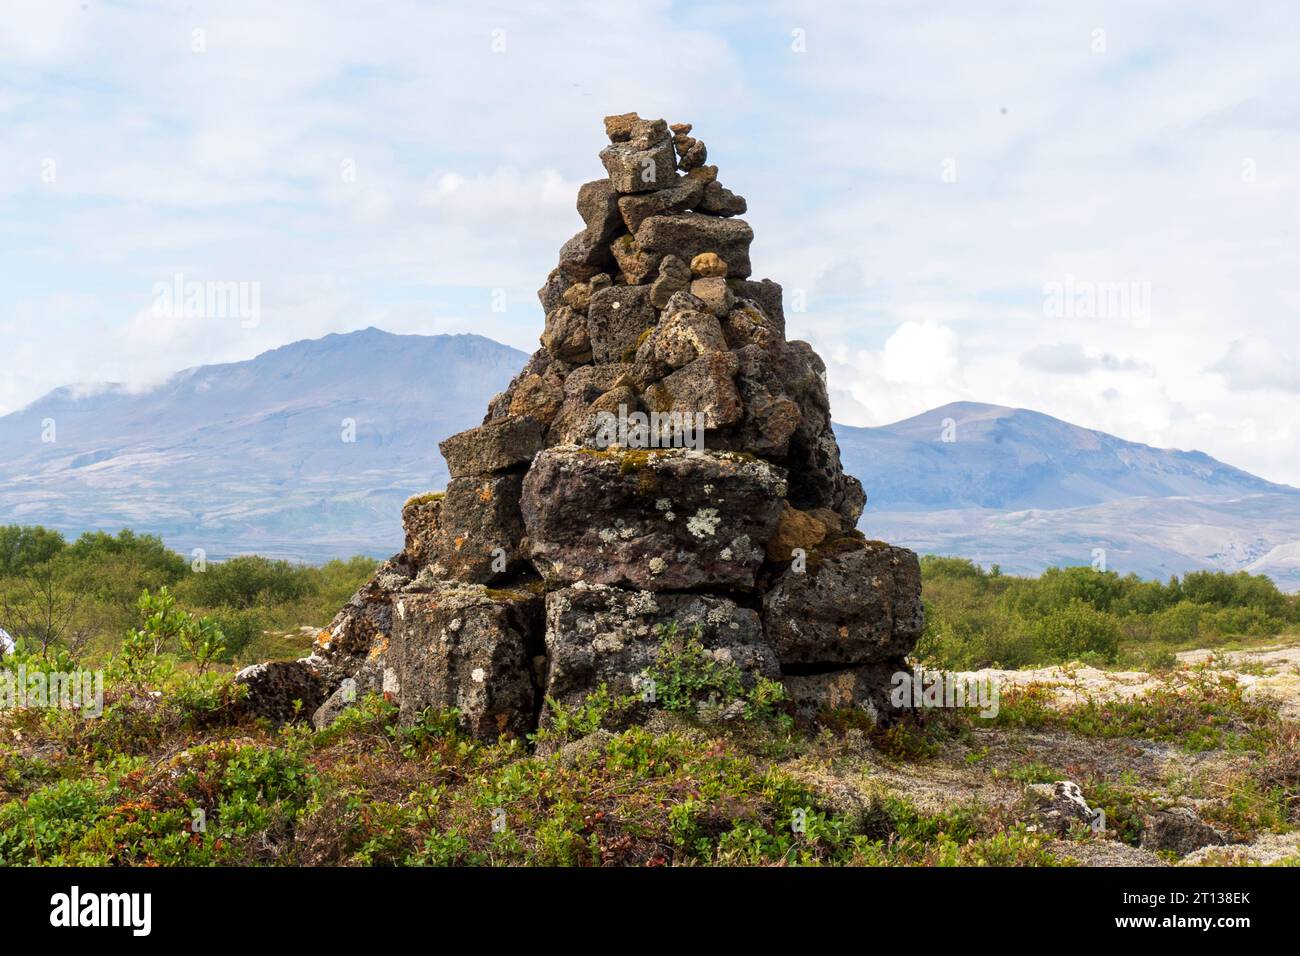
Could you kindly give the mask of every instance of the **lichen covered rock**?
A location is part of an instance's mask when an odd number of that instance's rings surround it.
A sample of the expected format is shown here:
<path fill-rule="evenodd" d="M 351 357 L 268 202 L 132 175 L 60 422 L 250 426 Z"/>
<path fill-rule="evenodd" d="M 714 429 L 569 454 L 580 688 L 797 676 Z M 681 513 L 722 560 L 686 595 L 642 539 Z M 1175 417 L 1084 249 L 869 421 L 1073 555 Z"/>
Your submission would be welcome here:
<path fill-rule="evenodd" d="M 558 447 L 542 452 L 525 479 L 522 508 L 532 563 L 551 586 L 581 581 L 662 591 L 706 587 L 752 588 L 778 517 L 786 481 L 778 468 L 760 460 L 731 455 L 678 449 L 605 451 Z"/>
<path fill-rule="evenodd" d="M 582 583 L 548 593 L 546 600 L 546 642 L 547 661 L 545 696 L 563 706 L 577 706 L 593 688 L 604 684 L 614 698 L 632 694 L 651 704 L 658 693 L 644 684 L 663 640 L 663 627 L 670 625 L 695 636 L 715 660 L 736 666 L 744 678 L 775 678 L 780 674 L 776 660 L 764 638 L 758 615 L 726 598 L 699 594 L 668 594 Z"/>
<path fill-rule="evenodd" d="M 852 536 L 835 540 L 810 552 L 806 568 L 790 567 L 778 577 L 763 598 L 764 629 L 783 664 L 869 663 L 900 657 L 912 649 L 924 626 L 919 563 L 914 552 Z"/>

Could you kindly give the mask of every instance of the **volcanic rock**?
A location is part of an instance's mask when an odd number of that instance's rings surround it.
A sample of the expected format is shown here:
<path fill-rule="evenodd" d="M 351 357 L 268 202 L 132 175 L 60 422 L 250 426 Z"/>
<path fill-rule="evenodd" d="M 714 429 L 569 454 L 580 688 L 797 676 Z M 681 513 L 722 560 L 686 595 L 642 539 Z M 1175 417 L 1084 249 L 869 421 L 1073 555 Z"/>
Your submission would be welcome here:
<path fill-rule="evenodd" d="M 551 587 L 581 581 L 661 591 L 709 586 L 723 588 L 752 588 L 769 537 L 775 528 L 786 483 L 779 469 L 762 461 L 741 456 L 677 449 L 609 451 L 556 447 L 541 453 L 525 479 L 522 509 L 533 563 Z"/>
<path fill-rule="evenodd" d="M 582 583 L 548 593 L 546 600 L 546 648 L 548 665 L 545 686 L 546 698 L 566 707 L 581 703 L 592 687 L 604 684 L 615 697 L 631 694 L 652 699 L 655 690 L 646 686 L 647 672 L 655 660 L 667 626 L 697 637 L 707 653 L 716 660 L 735 665 L 750 684 L 756 677 L 777 678 L 780 672 L 774 655 L 765 641 L 757 614 L 726 598 L 701 594 L 661 593 Z"/>

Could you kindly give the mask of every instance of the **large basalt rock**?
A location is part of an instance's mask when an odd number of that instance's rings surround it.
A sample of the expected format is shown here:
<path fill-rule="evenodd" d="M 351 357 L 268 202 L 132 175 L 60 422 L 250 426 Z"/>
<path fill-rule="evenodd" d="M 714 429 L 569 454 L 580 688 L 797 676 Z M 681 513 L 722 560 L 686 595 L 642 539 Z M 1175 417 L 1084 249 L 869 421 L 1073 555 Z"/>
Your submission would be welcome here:
<path fill-rule="evenodd" d="M 656 264 L 664 255 L 673 254 L 688 261 L 701 253 L 714 252 L 728 263 L 728 277 L 747 278 L 751 273 L 749 246 L 753 239 L 753 231 L 746 221 L 738 219 L 725 219 L 699 213 L 687 212 L 678 214 L 650 216 L 641 223 L 635 234 L 636 245 L 641 251 L 654 257 Z"/>
<path fill-rule="evenodd" d="M 675 255 L 663 256 L 658 265 L 658 275 L 651 284 L 650 301 L 656 309 L 665 309 L 676 294 L 688 291 L 691 278 L 690 267 Z"/>
<path fill-rule="evenodd" d="M 610 252 L 626 285 L 636 285 L 646 282 L 661 266 L 664 257 L 644 252 L 637 245 L 633 236 L 629 234 L 621 236 L 610 245 Z"/>
<path fill-rule="evenodd" d="M 920 566 L 914 552 L 849 535 L 812 549 L 802 572 L 794 564 L 778 577 L 763 598 L 764 629 L 783 664 L 870 663 L 899 657 L 912 649 L 924 626 L 923 607 L 920 598 Z"/>
<path fill-rule="evenodd" d="M 716 317 L 704 312 L 691 310 L 676 313 L 663 320 L 657 328 L 653 352 L 655 360 L 663 364 L 666 368 L 677 369 L 707 355 L 728 351 L 728 345 L 721 326 Z"/>
<path fill-rule="evenodd" d="M 747 210 L 747 203 L 744 197 L 735 194 L 730 190 L 723 187 L 721 183 L 715 180 L 708 183 L 704 189 L 697 208 L 702 211 L 714 215 L 726 217 L 744 214 Z"/>
<path fill-rule="evenodd" d="M 676 159 L 670 139 L 666 138 L 639 149 L 635 143 L 615 143 L 603 149 L 599 155 L 608 175 L 610 182 L 619 193 L 639 193 L 668 188 L 676 184 Z"/>
<path fill-rule="evenodd" d="M 530 418 L 544 426 L 550 422 L 558 411 L 563 401 L 563 385 L 561 379 L 535 374 L 529 374 L 516 384 L 508 409 L 508 416 L 518 418 Z"/>
<path fill-rule="evenodd" d="M 764 462 L 735 455 L 672 449 L 597 452 L 572 448 L 551 448 L 539 455 L 525 479 L 522 506 L 532 561 L 551 587 L 581 581 L 660 591 L 701 587 L 751 588 L 779 514 L 786 481 L 778 468 Z"/>
<path fill-rule="evenodd" d="M 561 305 L 546 315 L 545 325 L 540 344 L 556 359 L 573 364 L 589 363 L 593 357 L 586 314 L 568 305 Z"/>
<path fill-rule="evenodd" d="M 593 294 L 588 314 L 587 325 L 593 358 L 598 363 L 626 362 L 634 355 L 639 338 L 657 322 L 657 313 L 649 300 L 650 288 L 642 286 L 612 286 Z"/>
<path fill-rule="evenodd" d="M 700 201 L 705 191 L 705 184 L 697 179 L 680 176 L 674 183 L 658 191 L 625 196 L 616 201 L 623 222 L 633 234 L 645 219 L 654 215 L 669 215 L 687 211 Z"/>
<path fill-rule="evenodd" d="M 437 584 L 426 590 L 408 590 L 395 598 L 393 630 L 380 664 L 388 690 L 399 702 L 399 718 L 409 724 L 426 708 L 459 710 L 462 727 L 470 734 L 490 742 L 503 735 L 521 737 L 534 727 L 538 698 L 533 659 L 541 654 L 541 646 L 534 642 L 541 626 L 542 598 L 531 590 L 492 590 L 477 585 Z"/>
<path fill-rule="evenodd" d="M 437 527 L 424 559 L 436 577 L 474 583 L 487 583 L 518 570 L 523 557 L 519 546 L 524 534 L 520 505 L 523 476 L 518 472 L 469 478 L 454 478 L 449 483 L 438 513 Z"/>
<path fill-rule="evenodd" d="M 791 440 L 804 424 L 805 414 L 815 417 L 824 414 L 816 405 L 799 401 L 800 389 L 789 374 L 789 366 L 782 363 L 784 351 L 767 347 L 775 342 L 741 344 L 737 339 L 747 332 L 763 342 L 762 334 L 768 327 L 762 323 L 761 313 L 737 310 L 729 318 L 725 332 L 733 344 L 740 345 L 735 352 L 738 361 L 737 384 L 745 412 L 744 420 L 735 438 L 736 445 L 779 460 L 788 455 Z M 823 483 L 825 490 L 821 497 L 800 502 L 806 507 L 816 504 L 830 505 L 835 478 L 832 472 Z M 825 464 L 833 470 L 838 461 L 837 457 Z M 742 322 L 748 323 L 743 330 L 737 328 Z M 808 484 L 805 477 L 799 484 Z"/>
<path fill-rule="evenodd" d="M 792 508 L 787 502 L 782 502 L 782 508 L 776 528 L 767 545 L 767 558 L 773 563 L 792 562 L 800 550 L 805 555 L 827 538 L 830 528 L 820 516 Z"/>
<path fill-rule="evenodd" d="M 598 233 L 590 229 L 584 229 L 565 242 L 560 251 L 559 260 L 559 267 L 564 274 L 576 282 L 588 280 L 598 274 L 610 272 L 618 265 L 611 251 L 609 243 L 602 243 L 599 239 Z"/>
<path fill-rule="evenodd" d="M 584 222 L 584 229 L 565 243 L 560 252 L 560 271 L 574 281 L 585 281 L 600 273 L 608 272 L 616 265 L 610 250 L 610 244 L 623 229 L 624 223 L 619 207 L 619 193 L 607 178 L 586 183 L 580 188 L 577 199 L 577 209 Z"/>
<path fill-rule="evenodd" d="M 786 325 L 785 321 L 782 286 L 772 280 L 767 278 L 758 281 L 746 280 L 736 283 L 736 295 L 742 299 L 751 300 L 757 304 L 768 322 L 772 324 L 779 339 L 784 339 Z"/>
<path fill-rule="evenodd" d="M 280 722 L 292 720 L 303 714 L 309 715 L 321 704 L 327 693 L 327 681 L 316 663 L 310 659 L 260 663 L 243 668 L 234 679 L 248 688 L 244 708 L 254 716 Z"/>
<path fill-rule="evenodd" d="M 548 315 L 561 304 L 564 293 L 574 284 L 574 280 L 568 276 L 557 266 L 548 276 L 545 282 L 537 293 L 539 301 L 542 305 L 543 313 Z"/>
<path fill-rule="evenodd" d="M 758 677 L 777 678 L 779 673 L 775 657 L 763 637 L 758 614 L 726 598 L 700 594 L 668 594 L 582 583 L 548 593 L 546 600 L 546 637 L 547 664 L 545 696 L 565 707 L 580 703 L 592 689 L 604 683 L 615 698 L 634 693 L 650 702 L 658 695 L 644 684 L 647 671 L 655 661 L 665 636 L 663 628 L 674 624 L 679 633 L 697 636 L 707 652 L 717 661 L 735 665 L 748 682 Z M 549 710 L 549 703 L 543 714 L 543 724 Z"/>
<path fill-rule="evenodd" d="M 817 670 L 804 673 L 784 671 L 781 679 L 796 719 L 807 724 L 823 719 L 837 711 L 860 711 L 879 727 L 889 727 L 902 720 L 906 713 L 891 702 L 891 680 L 894 674 L 906 670 L 906 662 L 900 659 L 828 670 Z"/>
<path fill-rule="evenodd" d="M 647 407 L 657 412 L 684 415 L 702 415 L 704 427 L 711 430 L 739 423 L 744 413 L 744 407 L 735 380 L 738 367 L 736 356 L 730 352 L 710 352 L 691 362 L 647 388 L 644 396 Z"/>
<path fill-rule="evenodd" d="M 585 226 L 593 235 L 597 243 L 606 247 L 623 230 L 623 220 L 619 203 L 620 195 L 607 178 L 586 183 L 580 187 L 577 197 L 576 206 Z"/>
<path fill-rule="evenodd" d="M 458 433 L 441 442 L 439 447 L 446 461 L 451 478 L 475 477 L 509 469 L 527 463 L 544 445 L 542 424 L 532 418 L 520 417 L 500 420 Z"/>
<path fill-rule="evenodd" d="M 417 568 L 425 566 L 435 559 L 439 526 L 439 519 L 444 493 L 438 492 L 413 497 L 405 503 L 402 513 L 402 520 L 405 533 L 404 552 Z"/>
<path fill-rule="evenodd" d="M 356 668 L 376 643 L 384 641 L 391 630 L 393 597 L 410 583 L 416 570 L 409 556 L 405 553 L 383 563 L 372 578 L 354 594 L 327 627 L 318 632 L 314 641 L 312 658 L 324 669 L 331 687 Z"/>

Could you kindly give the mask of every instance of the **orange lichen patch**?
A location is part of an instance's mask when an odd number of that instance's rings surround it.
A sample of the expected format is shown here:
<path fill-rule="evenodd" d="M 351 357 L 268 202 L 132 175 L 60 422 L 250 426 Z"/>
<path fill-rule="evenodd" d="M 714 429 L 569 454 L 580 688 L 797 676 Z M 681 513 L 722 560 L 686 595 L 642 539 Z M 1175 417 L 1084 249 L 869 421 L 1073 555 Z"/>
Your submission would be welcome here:
<path fill-rule="evenodd" d="M 453 543 L 456 550 L 460 551 L 467 540 L 467 536 L 462 535 L 455 538 Z"/>
<path fill-rule="evenodd" d="M 389 645 L 389 639 L 387 635 L 379 634 L 376 637 L 368 653 L 368 659 L 373 660 L 385 654 Z"/>
<path fill-rule="evenodd" d="M 478 491 L 478 497 L 481 503 L 489 503 L 493 498 L 493 492 L 491 484 L 483 484 Z"/>
<path fill-rule="evenodd" d="M 313 644 L 317 647 L 325 647 L 331 640 L 333 635 L 330 629 L 326 628 L 318 631 L 314 638 Z"/>

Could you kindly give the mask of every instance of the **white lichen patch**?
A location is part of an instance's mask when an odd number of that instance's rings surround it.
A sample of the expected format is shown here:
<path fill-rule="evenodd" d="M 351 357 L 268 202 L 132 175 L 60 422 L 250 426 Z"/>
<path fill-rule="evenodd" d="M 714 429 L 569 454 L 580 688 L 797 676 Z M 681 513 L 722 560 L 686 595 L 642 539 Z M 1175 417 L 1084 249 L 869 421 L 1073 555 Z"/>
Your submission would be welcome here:
<path fill-rule="evenodd" d="M 614 653 L 623 649 L 623 643 L 614 633 L 608 633 L 597 636 L 592 642 L 593 650 L 599 653 Z"/>
<path fill-rule="evenodd" d="M 603 543 L 610 544 L 616 542 L 620 536 L 614 528 L 603 528 L 599 530 L 598 535 Z"/>
<path fill-rule="evenodd" d="M 656 501 L 656 509 L 662 511 L 668 511 L 671 509 L 672 505 L 671 499 L 667 498 L 661 498 Z"/>
<path fill-rule="evenodd" d="M 718 510 L 714 508 L 704 508 L 688 519 L 687 527 L 691 534 L 698 538 L 703 539 L 714 536 L 721 521 Z"/>
<path fill-rule="evenodd" d="M 656 614 L 660 611 L 653 592 L 645 591 L 639 591 L 628 600 L 628 609 L 634 615 L 640 616 Z"/>
<path fill-rule="evenodd" d="M 473 670 L 471 674 L 472 680 L 477 683 L 483 683 L 486 676 L 486 672 L 481 666 Z"/>
<path fill-rule="evenodd" d="M 658 575 L 663 573 L 667 567 L 667 562 L 661 557 L 657 556 L 650 559 L 648 563 L 649 570 L 652 575 Z"/>

